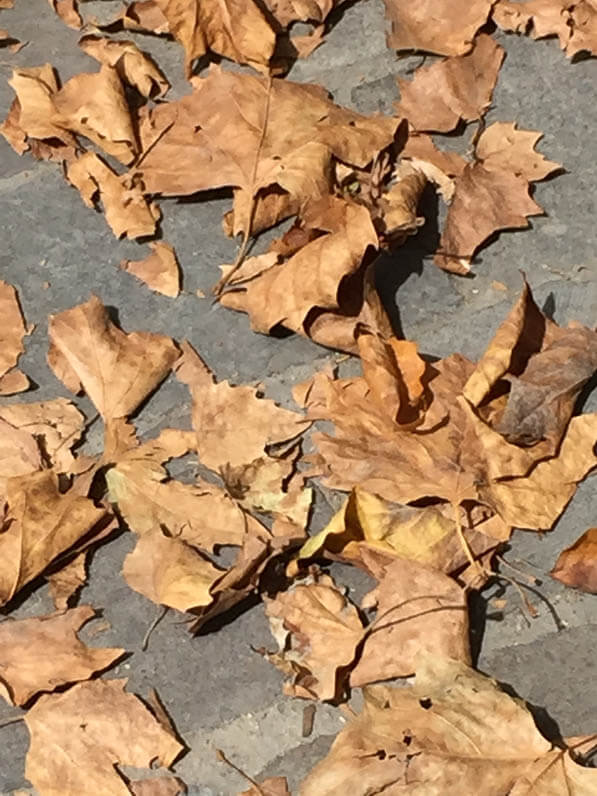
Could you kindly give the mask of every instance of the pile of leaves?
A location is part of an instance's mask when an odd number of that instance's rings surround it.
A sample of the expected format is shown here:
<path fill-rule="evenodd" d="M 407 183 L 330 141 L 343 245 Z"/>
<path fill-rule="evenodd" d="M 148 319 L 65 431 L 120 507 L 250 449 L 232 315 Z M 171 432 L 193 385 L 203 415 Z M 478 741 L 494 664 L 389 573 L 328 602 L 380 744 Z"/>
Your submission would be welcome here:
<path fill-rule="evenodd" d="M 103 450 L 93 457 L 80 451 L 90 422 L 69 399 L 3 403 L 0 407 L 0 603 L 8 615 L 24 589 L 48 580 L 56 611 L 50 615 L 0 623 L 0 693 L 21 708 L 31 737 L 25 774 L 40 794 L 178 794 L 186 785 L 167 771 L 184 749 L 156 694 L 147 705 L 125 689 L 125 681 L 97 677 L 125 655 L 126 650 L 88 647 L 76 634 L 97 610 L 76 604 L 89 552 L 125 526 L 137 539 L 121 570 L 129 586 L 158 605 L 186 614 L 189 633 L 255 594 L 260 595 L 279 650 L 260 652 L 285 674 L 284 693 L 307 700 L 344 702 L 355 687 L 365 687 L 365 704 L 300 787 L 302 796 L 355 793 L 461 793 L 462 782 L 479 794 L 597 793 L 597 773 L 581 765 L 595 738 L 574 738 L 556 748 L 540 735 L 527 708 L 470 667 L 468 598 L 495 576 L 494 559 L 516 528 L 543 533 L 553 527 L 583 479 L 597 464 L 597 414 L 578 414 L 579 397 L 597 369 L 597 332 L 574 322 L 562 328 L 539 311 L 528 283 L 477 363 L 457 353 L 437 361 L 420 354 L 414 341 L 397 339 L 374 285 L 373 264 L 380 250 L 396 250 L 423 225 L 417 204 L 429 184 L 449 205 L 434 262 L 448 272 L 466 274 L 479 247 L 501 229 L 523 227 L 543 209 L 529 196 L 530 185 L 561 169 L 534 150 L 541 134 L 504 122 L 483 124 L 504 55 L 486 23 L 537 37 L 556 34 L 568 55 L 597 47 L 597 8 L 591 3 L 426 0 L 418 4 L 386 0 L 391 49 L 445 55 L 401 84 L 394 116 L 364 116 L 336 105 L 322 87 L 286 79 L 290 64 L 323 43 L 333 3 L 176 2 L 171 0 L 132 1 L 108 26 L 83 19 L 76 0 L 49 0 L 66 25 L 87 31 L 78 44 L 100 67 L 62 83 L 51 64 L 15 69 L 9 81 L 16 95 L 0 131 L 18 153 L 56 162 L 87 205 L 102 208 L 113 234 L 149 242 L 149 256 L 120 265 L 153 289 L 175 299 L 182 276 L 174 248 L 159 238 L 159 196 L 192 196 L 216 188 L 230 188 L 233 204 L 222 220 L 225 234 L 241 237 L 238 258 L 222 268 L 213 290 L 222 305 L 248 314 L 254 331 L 268 333 L 284 328 L 360 358 L 362 376 L 340 379 L 328 368 L 294 389 L 300 412 L 279 407 L 255 388 L 219 381 L 188 341 L 117 327 L 98 296 L 49 318 L 48 363 L 72 395 L 87 394 L 103 426 Z M 131 417 L 171 372 L 189 388 L 192 431 L 168 428 L 152 439 L 139 439 Z M 8 397 L 30 389 L 30 379 L 17 366 L 28 332 L 14 286 L 0 282 L 3 317 L 0 394 Z M 106 35 L 121 29 L 172 37 L 182 46 L 190 93 L 175 102 L 166 100 L 169 83 L 159 67 L 135 42 Z M 561 556 L 552 573 L 564 582 L 597 593 L 597 529 L 592 528 Z M 377 583 L 358 606 L 320 565 L 336 559 L 363 569 Z M 311 479 L 349 496 L 326 527 L 310 537 Z M 478 120 L 468 158 L 438 148 L 431 135 Z M 169 476 L 167 462 L 191 454 L 207 475 L 189 484 Z M 248 257 L 252 239 L 283 221 L 290 222 L 264 253 Z M 164 776 L 128 781 L 115 766 L 148 767 L 158 761 Z M 288 794 L 286 780 L 280 776 L 252 786 L 246 794 Z M 196 77 L 211 56 L 221 56 L 254 69 L 240 72 L 214 65 Z M 302 455 L 302 437 L 322 420 L 328 431 L 314 430 L 310 455 Z M 235 557 L 225 567 L 217 553 L 222 546 L 235 548 Z M 378 682 L 413 676 L 415 681 L 399 688 Z M 291 33 L 296 21 L 313 25 L 308 36 Z"/>

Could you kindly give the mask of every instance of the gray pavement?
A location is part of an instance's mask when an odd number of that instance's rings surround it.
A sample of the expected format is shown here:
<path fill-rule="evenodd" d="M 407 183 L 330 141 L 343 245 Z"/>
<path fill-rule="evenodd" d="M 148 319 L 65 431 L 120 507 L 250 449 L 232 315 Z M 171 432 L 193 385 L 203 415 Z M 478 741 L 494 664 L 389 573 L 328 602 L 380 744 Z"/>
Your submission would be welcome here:
<path fill-rule="evenodd" d="M 68 394 L 46 366 L 47 315 L 86 300 L 92 291 L 115 309 L 125 330 L 146 329 L 190 340 L 218 375 L 238 383 L 264 381 L 269 395 L 290 406 L 290 386 L 334 358 L 334 354 L 295 336 L 280 340 L 250 333 L 247 318 L 195 297 L 197 288 L 207 293 L 217 277 L 219 265 L 234 258 L 235 243 L 222 235 L 220 220 L 229 203 L 225 197 L 199 202 L 162 201 L 164 238 L 175 246 L 184 274 L 184 293 L 175 301 L 155 294 L 116 266 L 123 259 L 141 257 L 141 246 L 114 238 L 101 215 L 87 209 L 54 165 L 17 157 L 2 138 L 0 145 L 1 278 L 17 286 L 27 321 L 37 324 L 20 364 L 38 385 L 26 401 Z M 478 256 L 473 278 L 453 277 L 436 269 L 428 256 L 434 230 L 432 213 L 419 237 L 379 265 L 379 283 L 387 302 L 397 301 L 398 320 L 406 337 L 417 339 L 423 352 L 442 356 L 458 350 L 470 357 L 478 357 L 518 293 L 524 268 L 540 304 L 548 302 L 560 324 L 574 318 L 594 327 L 597 321 L 597 143 L 596 65 L 593 59 L 570 64 L 553 40 L 539 42 L 497 34 L 507 53 L 488 121 L 515 120 L 521 128 L 544 131 L 540 151 L 565 166 L 566 173 L 536 187 L 535 198 L 548 212 L 527 231 L 503 234 Z M 273 645 L 262 608 L 257 604 L 213 633 L 192 638 L 171 614 L 154 631 L 147 653 L 139 648 L 157 607 L 127 587 L 119 572 L 133 541 L 126 533 L 96 552 L 81 600 L 101 608 L 111 627 L 91 643 L 124 647 L 134 653 L 109 674 L 130 677 L 130 689 L 144 696 L 155 686 L 190 750 L 174 767 L 196 796 L 227 796 L 247 785 L 213 756 L 216 746 L 252 775 L 285 774 L 293 787 L 323 754 L 343 722 L 342 714 L 331 706 L 318 706 L 312 736 L 301 738 L 303 704 L 281 696 L 282 675 L 250 648 Z M 547 576 L 559 552 L 596 521 L 595 478 L 587 479 L 552 534 L 516 533 L 506 558 L 544 579 L 535 602 L 540 615 L 528 626 L 512 588 L 494 585 L 477 601 L 474 635 L 480 669 L 497 677 L 538 708 L 538 719 L 549 729 L 570 735 L 597 730 L 597 691 L 596 687 L 597 599 L 562 587 Z M 339 101 L 364 112 L 391 111 L 396 92 L 394 75 L 404 75 L 419 59 L 397 59 L 385 46 L 382 0 L 363 0 L 344 9 L 324 43 L 307 61 L 296 63 L 290 77 L 324 84 Z M 3 114 L 12 98 L 9 64 L 33 66 L 50 61 L 65 79 L 82 70 L 95 70 L 95 63 L 76 48 L 77 34 L 58 21 L 46 0 L 16 0 L 15 9 L 1 12 L 1 25 L 30 44 L 15 56 L 4 50 L 0 76 L 0 105 Z M 171 378 L 145 406 L 137 421 L 142 435 L 152 437 L 161 426 L 189 424 L 187 389 Z M 23 776 L 27 737 L 24 725 L 0 728 L 0 793 L 29 787 Z M 139 37 L 142 48 L 152 51 L 173 84 L 173 97 L 185 92 L 179 47 L 151 37 Z M 16 611 L 16 616 L 37 615 L 52 609 L 46 586 L 35 589 Z M 337 578 L 360 593 L 365 578 L 348 567 L 337 567 Z M 320 529 L 332 510 L 319 494 L 313 529 Z M 84 5 L 109 17 L 121 4 L 95 1 Z M 469 132 L 462 140 L 449 139 L 449 146 L 466 148 Z M 15 711 L 0 705 L 0 718 Z M 494 288 L 494 279 L 506 285 L 507 291 Z M 597 410 L 595 393 L 586 408 Z M 98 445 L 97 428 L 88 444 Z M 80 406 L 91 415 L 89 403 L 83 399 Z M 507 600 L 497 610 L 493 598 Z"/>

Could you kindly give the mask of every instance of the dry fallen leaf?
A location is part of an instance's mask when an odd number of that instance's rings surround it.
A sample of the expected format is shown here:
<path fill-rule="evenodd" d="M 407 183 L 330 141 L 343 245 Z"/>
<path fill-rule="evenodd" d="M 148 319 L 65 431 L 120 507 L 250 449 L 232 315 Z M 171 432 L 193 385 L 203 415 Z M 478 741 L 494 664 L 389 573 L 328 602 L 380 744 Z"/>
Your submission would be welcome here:
<path fill-rule="evenodd" d="M 0 624 L 0 692 L 4 690 L 9 701 L 17 705 L 24 705 L 38 692 L 51 691 L 67 684 L 90 679 L 92 675 L 109 667 L 125 653 L 124 649 L 90 648 L 78 639 L 77 632 L 83 625 L 95 616 L 95 610 L 90 606 L 86 605 L 44 616 L 12 621 L 5 621 Z"/>
<path fill-rule="evenodd" d="M 131 793 L 135 796 L 184 796 L 187 792 L 186 786 L 180 778 L 168 776 L 157 776 L 146 779 L 130 781 L 127 783 Z"/>
<path fill-rule="evenodd" d="M 105 509 L 96 507 L 91 499 L 59 491 L 57 476 L 49 470 L 8 478 L 6 486 L 6 503 L 0 536 L 0 603 L 4 605 L 27 583 L 37 576 L 60 554 L 68 550 L 87 534 L 101 531 L 101 521 L 108 517 Z"/>
<path fill-rule="evenodd" d="M 130 796 L 130 791 L 115 767 L 128 765 L 143 768 L 156 764 L 169 767 L 184 748 L 155 718 L 139 699 L 123 690 L 127 680 L 97 680 L 76 685 L 63 694 L 42 696 L 26 715 L 25 719 L 31 738 L 26 764 L 25 776 L 40 793 L 67 796 L 79 796 L 84 793 L 92 793 L 96 796 Z"/>
<path fill-rule="evenodd" d="M 379 566 L 385 566 L 397 558 L 404 558 L 449 574 L 462 569 L 467 564 L 467 557 L 455 525 L 453 508 L 439 505 L 419 508 L 394 504 L 356 487 L 326 527 L 303 544 L 298 555 L 298 565 L 320 555 L 347 561 L 363 568 L 375 577 L 379 576 Z M 469 517 L 462 511 L 462 524 L 465 528 L 464 534 L 469 548 L 475 557 L 479 557 L 509 538 L 510 529 L 495 517 L 489 518 L 486 512 L 474 517 Z M 289 571 L 294 572 L 296 565 L 291 563 Z M 470 518 L 471 528 L 465 527 Z"/>
<path fill-rule="evenodd" d="M 550 574 L 567 585 L 590 593 L 597 594 L 597 528 L 590 528 L 569 547 L 560 553 L 555 565 Z"/>
<path fill-rule="evenodd" d="M 71 598 L 87 581 L 87 556 L 88 550 L 79 553 L 67 563 L 46 576 L 49 583 L 50 594 L 56 610 L 63 610 L 69 607 L 69 602 Z"/>
<path fill-rule="evenodd" d="M 530 33 L 534 39 L 557 35 L 562 48 L 569 57 L 583 51 L 597 55 L 597 7 L 594 0 L 530 0 L 524 2 L 512 2 L 508 0 L 498 0 L 492 11 L 492 17 L 499 27 L 507 31 L 513 31 L 521 33 Z"/>
<path fill-rule="evenodd" d="M 268 448 L 289 443 L 297 438 L 311 425 L 302 415 L 279 407 L 271 400 L 260 397 L 258 389 L 248 386 L 233 386 L 227 381 L 218 382 L 198 355 L 187 342 L 183 347 L 184 354 L 177 367 L 176 376 L 190 387 L 193 398 L 193 426 L 197 435 L 197 449 L 201 462 L 210 469 L 217 472 L 224 468 L 248 465 L 263 458 Z"/>
<path fill-rule="evenodd" d="M 416 70 L 414 78 L 411 82 L 398 78 L 400 100 L 396 107 L 398 115 L 407 118 L 410 125 L 417 130 L 447 133 L 455 129 L 461 119 L 467 122 L 482 118 L 489 108 L 498 73 L 505 55 L 504 49 L 486 34 L 481 34 L 476 38 L 474 48 L 467 54 L 450 58 Z"/>
<path fill-rule="evenodd" d="M 435 655 L 420 655 L 415 684 L 400 688 L 378 686 L 366 689 L 364 710 L 337 737 L 328 755 L 312 771 L 301 785 L 300 796 L 343 796 L 348 792 L 355 796 L 382 792 L 443 795 L 460 794 L 464 782 L 468 792 L 491 796 L 498 794 L 538 794 L 542 796 L 564 793 L 587 796 L 597 789 L 597 771 L 577 765 L 567 748 L 552 750 L 551 744 L 540 735 L 530 712 L 522 702 L 502 692 L 494 681 L 458 662 Z"/>
<path fill-rule="evenodd" d="M 465 274 L 469 272 L 471 259 L 483 242 L 494 233 L 504 229 L 528 227 L 528 216 L 543 214 L 543 209 L 529 196 L 529 182 L 543 179 L 561 168 L 559 164 L 548 161 L 533 149 L 542 135 L 538 132 L 517 130 L 513 123 L 495 122 L 482 133 L 476 145 L 474 161 L 466 165 L 463 171 L 456 179 L 455 194 L 449 209 L 435 261 L 440 268 L 456 273 Z"/>
<path fill-rule="evenodd" d="M 49 325 L 50 349 L 48 356 L 50 363 L 56 374 L 72 392 L 77 392 L 82 386 L 106 422 L 125 417 L 133 412 L 139 405 L 163 380 L 180 354 L 176 344 L 168 337 L 147 332 L 124 332 L 111 322 L 107 310 L 95 295 L 89 301 L 50 317 Z"/>
<path fill-rule="evenodd" d="M 74 29 L 78 30 L 83 26 L 83 21 L 78 10 L 78 0 L 48 0 L 53 9 L 66 25 Z"/>
<path fill-rule="evenodd" d="M 444 658 L 448 657 L 469 664 L 471 660 L 469 638 L 467 597 L 464 589 L 441 572 L 403 558 L 398 558 L 379 568 L 376 576 L 379 580 L 378 586 L 366 595 L 360 604 L 363 609 L 376 608 L 376 615 L 369 626 L 369 632 L 359 652 L 359 658 L 350 675 L 351 687 L 359 687 L 373 682 L 408 676 L 414 673 L 417 659 L 421 651 Z"/>
<path fill-rule="evenodd" d="M 0 316 L 3 320 L 0 335 L 0 395 L 8 395 L 23 391 L 29 388 L 29 379 L 16 368 L 19 357 L 24 352 L 23 339 L 32 330 L 27 328 L 19 303 L 16 289 L 7 283 L 0 280 Z"/>
<path fill-rule="evenodd" d="M 119 176 L 95 153 L 87 152 L 68 163 L 66 170 L 66 178 L 80 193 L 83 200 L 88 207 L 94 208 L 98 200 L 101 200 L 108 224 L 118 239 L 125 235 L 129 238 L 139 238 L 153 235 L 161 214 L 156 204 L 147 200 L 138 181 L 128 175 Z M 167 284 L 172 290 L 172 279 Z"/>
<path fill-rule="evenodd" d="M 127 260 L 120 262 L 120 267 L 144 282 L 153 290 L 169 297 L 177 297 L 180 292 L 180 267 L 173 247 L 163 241 L 149 242 L 152 253 L 140 261 Z"/>
<path fill-rule="evenodd" d="M 256 785 L 254 785 L 248 789 L 239 793 L 238 796 L 291 796 L 288 786 L 287 781 L 285 777 L 269 777 Z"/>
<path fill-rule="evenodd" d="M 364 168 L 378 152 L 392 143 L 399 121 L 386 117 L 366 117 L 335 105 L 322 87 L 276 79 L 271 80 L 212 67 L 206 77 L 193 79 L 193 93 L 177 101 L 156 107 L 140 121 L 140 136 L 143 152 L 137 169 L 149 194 L 184 195 L 227 186 L 235 187 L 234 213 L 227 225 L 232 234 L 256 233 L 299 211 L 304 204 L 328 193 L 332 179 L 332 158 Z M 297 121 L 290 129 L 287 123 L 289 117 Z"/>
<path fill-rule="evenodd" d="M 266 613 L 269 619 L 271 631 L 279 646 L 279 653 L 270 653 L 266 656 L 291 679 L 284 684 L 284 694 L 311 699 L 328 700 L 342 699 L 346 690 L 348 669 L 355 659 L 356 650 L 364 635 L 363 625 L 355 606 L 348 601 L 329 576 L 323 574 L 314 582 L 294 585 L 286 592 L 279 593 L 274 599 L 266 599 Z"/>
<path fill-rule="evenodd" d="M 403 3 L 398 0 L 385 0 L 386 14 L 391 22 L 392 28 L 387 38 L 388 46 L 399 51 L 410 50 L 453 56 L 463 55 L 471 50 L 476 33 L 486 22 L 491 10 L 493 0 L 424 0 L 414 3 Z"/>
<path fill-rule="evenodd" d="M 142 96 L 147 98 L 155 96 L 163 97 L 170 87 L 167 80 L 150 56 L 140 50 L 134 42 L 127 40 L 116 40 L 94 35 L 88 35 L 81 38 L 79 45 L 83 51 L 100 62 L 115 68 L 122 80 L 135 88 Z"/>
<path fill-rule="evenodd" d="M 239 63 L 245 63 L 265 71 L 274 50 L 276 38 L 259 5 L 251 0 L 224 0 L 220 2 L 213 0 L 154 0 L 156 6 L 162 13 L 167 23 L 169 31 L 185 49 L 185 70 L 187 78 L 191 76 L 194 62 L 211 51 Z"/>

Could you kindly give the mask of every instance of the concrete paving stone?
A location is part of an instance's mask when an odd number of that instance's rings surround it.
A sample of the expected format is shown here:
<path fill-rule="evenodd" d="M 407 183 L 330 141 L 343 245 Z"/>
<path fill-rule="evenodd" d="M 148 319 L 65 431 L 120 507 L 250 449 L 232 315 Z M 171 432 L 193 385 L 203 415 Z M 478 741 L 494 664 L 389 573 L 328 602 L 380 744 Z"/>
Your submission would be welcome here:
<path fill-rule="evenodd" d="M 184 293 L 176 301 L 155 294 L 116 266 L 122 259 L 143 257 L 145 246 L 114 239 L 102 215 L 86 208 L 55 166 L 19 157 L 0 139 L 0 209 L 3 235 L 0 276 L 17 286 L 27 320 L 36 324 L 21 365 L 37 384 L 25 401 L 68 394 L 46 365 L 48 314 L 66 309 L 97 293 L 126 330 L 145 329 L 191 340 L 218 376 L 239 383 L 264 383 L 268 395 L 290 407 L 290 388 L 336 355 L 298 337 L 275 339 L 251 333 L 247 318 L 195 297 L 198 289 L 208 294 L 220 264 L 233 261 L 237 245 L 222 234 L 220 221 L 231 200 L 222 192 L 200 201 L 163 201 L 162 237 L 176 247 L 184 275 Z M 443 356 L 456 350 L 477 358 L 521 289 L 520 269 L 525 271 L 538 299 L 561 324 L 576 319 L 595 326 L 597 311 L 597 239 L 595 211 L 597 105 L 589 96 L 595 81 L 595 60 L 570 63 L 552 40 L 542 42 L 496 33 L 507 53 L 488 121 L 515 120 L 520 128 L 543 130 L 540 151 L 563 164 L 567 173 L 537 185 L 533 193 L 548 215 L 532 220 L 531 230 L 501 235 L 477 256 L 470 279 L 451 276 L 435 268 L 430 257 L 438 235 L 435 217 L 444 213 L 430 194 L 422 205 L 427 225 L 405 247 L 377 262 L 377 282 L 398 328 L 430 355 Z M 147 652 L 139 648 L 158 607 L 128 588 L 119 572 L 133 542 L 124 532 L 95 553 L 81 601 L 101 608 L 110 628 L 89 643 L 125 646 L 132 654 L 107 676 L 129 676 L 131 689 L 145 696 L 151 686 L 157 689 L 191 751 L 175 766 L 194 796 L 229 796 L 247 785 L 214 757 L 216 744 L 252 776 L 287 775 L 293 788 L 327 749 L 344 721 L 339 710 L 319 705 L 311 738 L 300 737 L 303 703 L 282 697 L 280 673 L 251 648 L 274 646 L 261 605 L 249 605 L 215 631 L 191 638 L 175 614 L 168 614 L 152 634 Z M 543 578 L 538 597 L 531 595 L 540 615 L 528 625 L 515 590 L 505 582 L 491 587 L 476 601 L 474 638 L 479 668 L 511 686 L 519 695 L 548 712 L 537 717 L 549 728 L 552 717 L 563 736 L 597 730 L 594 654 L 597 622 L 596 597 L 564 588 L 547 575 L 559 552 L 595 521 L 595 478 L 588 478 L 551 534 L 515 533 L 506 560 Z M 339 102 L 366 113 L 391 112 L 397 96 L 396 75 L 408 76 L 421 58 L 398 58 L 385 46 L 382 0 L 363 0 L 341 9 L 324 44 L 309 59 L 295 63 L 290 79 L 323 83 Z M 78 34 L 59 22 L 46 0 L 16 0 L 15 9 L 1 12 L 2 26 L 30 44 L 13 57 L 5 49 L 0 76 L 10 76 L 9 62 L 26 67 L 53 62 L 64 81 L 82 70 L 96 70 L 95 62 L 77 49 Z M 190 404 L 186 388 L 171 377 L 135 418 L 142 436 L 151 437 L 166 425 L 190 426 Z M 28 733 L 22 723 L 0 728 L 0 793 L 29 787 L 23 775 Z M 180 47 L 151 36 L 139 36 L 140 47 L 151 51 L 173 84 L 173 97 L 185 94 Z M 12 614 L 16 617 L 39 615 L 52 609 L 46 585 L 34 587 Z M 368 578 L 352 568 L 333 565 L 331 570 L 357 600 L 370 586 Z M 322 528 L 343 497 L 318 488 L 312 530 Z M 120 2 L 85 2 L 84 11 L 111 16 Z M 446 138 L 447 147 L 466 150 L 473 127 L 461 139 Z M 13 91 L 0 79 L 0 107 L 8 108 Z M 101 425 L 94 424 L 88 444 L 91 450 L 101 445 Z M 184 461 L 176 472 L 190 479 L 194 470 Z M 76 400 L 89 417 L 95 413 L 87 399 Z M 15 710 L 0 705 L 0 720 Z M 586 408 L 597 409 L 595 395 Z M 359 370 L 354 362 L 341 367 Z"/>

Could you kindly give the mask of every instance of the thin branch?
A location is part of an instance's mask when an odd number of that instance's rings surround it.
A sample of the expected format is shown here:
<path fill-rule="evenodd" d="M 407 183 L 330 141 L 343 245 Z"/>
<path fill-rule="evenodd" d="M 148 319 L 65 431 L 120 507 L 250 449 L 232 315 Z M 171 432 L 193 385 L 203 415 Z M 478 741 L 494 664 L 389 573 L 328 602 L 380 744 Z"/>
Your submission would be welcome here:
<path fill-rule="evenodd" d="M 265 792 L 257 782 L 231 761 L 228 759 L 222 750 L 216 748 L 216 756 L 219 761 L 225 763 L 229 766 L 254 787 L 261 796 L 266 796 Z"/>

